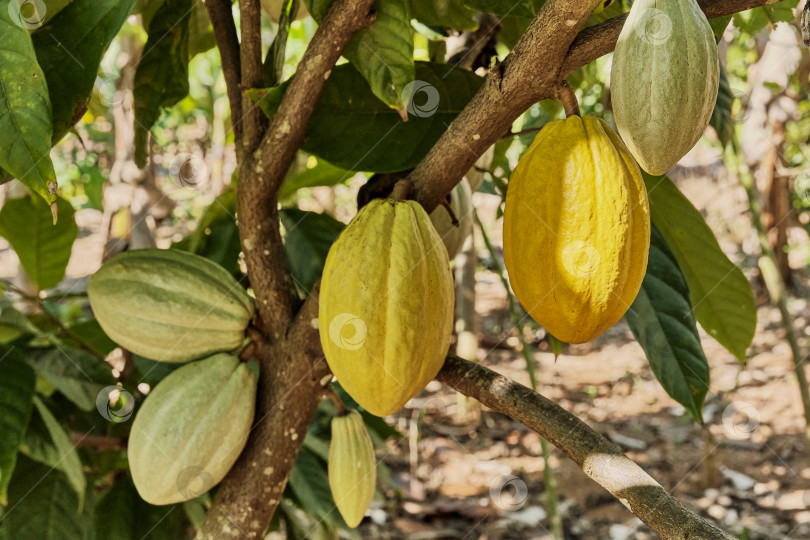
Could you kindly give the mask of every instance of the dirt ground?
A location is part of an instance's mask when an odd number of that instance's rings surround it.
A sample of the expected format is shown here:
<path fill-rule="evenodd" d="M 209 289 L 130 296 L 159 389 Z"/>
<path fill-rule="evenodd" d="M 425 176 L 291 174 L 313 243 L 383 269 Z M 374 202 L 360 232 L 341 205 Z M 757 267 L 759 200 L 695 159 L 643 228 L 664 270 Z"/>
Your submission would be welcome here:
<path fill-rule="evenodd" d="M 704 333 L 702 342 L 711 367 L 711 388 L 705 411 L 706 429 L 699 428 L 657 383 L 638 344 L 623 321 L 593 343 L 567 347 L 556 361 L 544 340 L 533 355 L 539 391 L 620 445 L 638 463 L 685 504 L 722 523 L 725 528 L 747 539 L 810 538 L 810 461 L 804 444 L 800 399 L 777 309 L 768 305 L 750 254 L 757 252 L 743 191 L 731 181 L 708 178 L 706 166 L 697 161 L 695 168 L 678 173 L 678 185 L 704 214 L 732 260 L 741 265 L 754 285 L 759 307 L 757 332 L 745 367 Z M 362 538 L 453 539 L 549 539 L 540 440 L 537 434 L 504 416 L 469 402 L 467 415 L 461 419 L 456 394 L 435 382 L 390 420 L 405 435 L 378 455 L 390 471 L 390 478 L 381 478 L 382 492 L 359 531 Z M 627 510 L 554 448 L 550 462 L 558 483 L 560 509 L 567 539 L 644 539 L 656 537 Z M 525 384 L 529 382 L 524 360 L 515 348 L 517 341 L 511 327 L 505 295 L 498 276 L 484 269 L 478 274 L 476 304 L 482 340 L 479 362 Z M 100 213 L 85 209 L 76 213 L 81 229 L 68 270 L 69 286 L 79 286 L 100 262 L 102 247 L 99 233 Z M 808 266 L 810 243 L 802 227 L 791 228 L 791 262 L 797 270 L 797 287 L 790 305 L 795 327 L 808 346 Z M 16 257 L 4 244 L 0 248 L 0 275 L 11 278 L 17 271 Z M 476 194 L 476 204 L 485 224 L 494 222 L 494 197 Z M 157 235 L 165 240 L 177 232 L 178 223 L 162 223 Z M 490 233 L 500 243 L 499 224 Z"/>

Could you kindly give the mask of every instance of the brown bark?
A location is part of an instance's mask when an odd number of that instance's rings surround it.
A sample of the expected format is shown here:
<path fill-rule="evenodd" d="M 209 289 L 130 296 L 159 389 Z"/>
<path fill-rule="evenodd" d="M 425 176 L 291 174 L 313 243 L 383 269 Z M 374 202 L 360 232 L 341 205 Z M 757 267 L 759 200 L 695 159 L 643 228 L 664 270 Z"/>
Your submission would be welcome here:
<path fill-rule="evenodd" d="M 233 17 L 231 0 L 206 0 L 205 4 L 213 27 L 216 42 L 220 53 L 222 70 L 226 83 L 228 98 L 230 103 L 232 124 L 236 140 L 241 141 L 242 126 L 240 121 L 242 116 L 242 98 L 239 86 L 241 73 L 240 47 Z"/>

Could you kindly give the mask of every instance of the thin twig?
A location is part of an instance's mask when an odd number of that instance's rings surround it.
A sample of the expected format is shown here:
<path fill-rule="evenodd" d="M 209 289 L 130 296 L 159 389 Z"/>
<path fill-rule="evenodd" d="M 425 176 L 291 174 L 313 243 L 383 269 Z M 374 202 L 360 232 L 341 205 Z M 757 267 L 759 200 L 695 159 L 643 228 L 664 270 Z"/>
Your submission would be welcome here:
<path fill-rule="evenodd" d="M 232 12 L 232 5 L 231 0 L 206 0 L 205 4 L 213 27 L 215 39 L 220 53 L 222 68 L 227 90 L 231 112 L 231 120 L 238 149 L 241 145 L 242 127 L 241 121 L 242 113 L 242 97 L 240 89 L 241 71 L 240 47 Z"/>
<path fill-rule="evenodd" d="M 263 72 L 261 30 L 261 7 L 260 0 L 239 0 L 241 40 L 240 53 L 241 75 L 240 86 L 243 91 L 254 88 L 259 88 L 263 86 Z M 264 135 L 267 125 L 267 118 L 259 107 L 255 106 L 247 95 L 242 94 L 242 115 L 236 121 L 242 121 L 243 127 L 242 150 L 247 154 L 256 148 Z"/>

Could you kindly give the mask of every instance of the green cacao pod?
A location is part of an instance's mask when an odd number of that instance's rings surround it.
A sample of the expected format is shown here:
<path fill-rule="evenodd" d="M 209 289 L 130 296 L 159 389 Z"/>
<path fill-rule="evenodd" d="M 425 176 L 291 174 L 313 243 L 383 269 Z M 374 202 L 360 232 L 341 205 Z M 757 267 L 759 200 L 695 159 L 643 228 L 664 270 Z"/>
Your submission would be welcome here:
<path fill-rule="evenodd" d="M 409 399 L 421 391 L 440 369 L 448 350 L 453 322 L 454 291 L 447 252 L 424 209 L 417 202 L 376 199 L 364 206 L 331 247 L 325 263 L 320 291 L 319 330 L 321 343 L 329 366 L 345 390 L 365 409 L 378 416 L 386 416 L 401 408 Z"/>
<path fill-rule="evenodd" d="M 455 226 L 446 208 L 442 206 L 437 207 L 430 215 L 431 221 L 443 242 L 451 260 L 458 255 L 467 237 L 471 234 L 473 229 L 472 194 L 467 180 L 463 178 L 451 191 L 449 204 L 458 220 L 459 224 Z"/>
<path fill-rule="evenodd" d="M 258 367 L 240 362 L 238 358 L 232 355 L 221 353 L 211 357 L 182 366 L 170 374 L 153 389 L 136 415 L 129 438 L 128 449 L 129 465 L 136 488 L 143 499 L 151 504 L 163 505 L 181 502 L 199 496 L 221 481 L 233 465 L 247 441 L 254 415 Z"/>
<path fill-rule="evenodd" d="M 650 240 L 649 208 L 646 191 L 638 166 L 620 139 L 605 122 L 598 118 L 573 116 L 566 119 L 549 122 L 539 133 L 512 173 L 508 187 L 504 215 L 504 257 L 510 281 L 517 297 L 529 314 L 555 337 L 569 343 L 581 343 L 594 339 L 618 321 L 635 299 L 645 274 Z"/>
<path fill-rule="evenodd" d="M 332 421 L 332 438 L 329 452 L 328 471 L 328 479 L 332 494 L 338 509 L 347 524 L 353 528 L 361 522 L 373 498 L 376 482 L 376 460 L 371 440 L 368 434 L 361 415 L 356 411 L 349 411 L 347 415 L 335 417 Z"/>
<path fill-rule="evenodd" d="M 183 362 L 204 357 L 216 352 L 233 350 L 240 346 L 254 309 L 253 302 L 244 289 L 226 270 L 208 259 L 190 253 L 174 250 L 144 249 L 123 253 L 106 262 L 90 279 L 87 290 L 91 306 L 100 325 L 110 338 L 120 345 L 136 354 L 155 360 L 167 362 Z"/>
<path fill-rule="evenodd" d="M 616 124 L 620 135 L 642 168 L 653 175 L 663 175 L 694 146 L 708 126 L 716 101 L 719 85 L 719 63 L 714 34 L 706 18 L 695 0 L 635 0 L 618 39 L 613 58 L 611 78 L 611 93 Z"/>

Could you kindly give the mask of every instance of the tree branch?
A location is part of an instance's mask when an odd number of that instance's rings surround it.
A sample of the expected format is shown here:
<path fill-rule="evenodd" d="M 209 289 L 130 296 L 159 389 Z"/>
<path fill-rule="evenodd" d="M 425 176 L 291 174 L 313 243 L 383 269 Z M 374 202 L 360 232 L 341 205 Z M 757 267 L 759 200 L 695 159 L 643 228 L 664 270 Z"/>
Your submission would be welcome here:
<path fill-rule="evenodd" d="M 623 454 L 621 450 L 572 414 L 541 395 L 517 383 L 486 368 L 463 359 L 450 356 L 438 374 L 437 380 L 524 424 L 555 445 L 577 464 L 591 478 L 607 490 L 663 539 L 718 540 L 730 540 L 734 538 L 713 525 L 682 505 L 641 468 Z"/>
<path fill-rule="evenodd" d="M 242 111 L 242 97 L 240 89 L 241 72 L 240 47 L 233 17 L 231 5 L 231 0 L 206 0 L 205 4 L 213 27 L 215 39 L 220 53 L 222 68 L 227 90 L 231 112 L 231 121 L 234 131 L 237 149 L 241 146 L 242 127 L 241 123 Z"/>
<path fill-rule="evenodd" d="M 327 78 L 342 51 L 354 33 L 370 24 L 369 10 L 374 0 L 336 0 L 321 22 L 285 93 L 278 110 L 257 151 L 253 153 L 246 153 L 240 167 L 238 198 L 240 236 L 252 287 L 256 293 L 258 310 L 273 341 L 282 337 L 297 306 L 297 297 L 287 265 L 283 244 L 280 234 L 276 195 L 302 141 L 309 121 Z M 262 115 L 260 108 L 253 104 L 254 110 Z M 261 65 L 259 61 L 258 70 L 261 78 Z"/>
<path fill-rule="evenodd" d="M 567 2 L 563 0 L 549 0 L 502 64 L 493 67 L 481 88 L 408 178 L 415 186 L 415 199 L 422 203 L 428 212 L 432 211 L 460 180 L 480 155 L 506 133 L 514 121 L 536 101 L 556 98 L 556 86 L 568 73 L 613 50 L 626 16 L 613 18 L 599 25 L 577 32 L 598 3 L 594 1 Z M 774 3 L 779 0 L 699 0 L 700 5 L 709 18 L 728 15 L 751 8 Z"/>
<path fill-rule="evenodd" d="M 260 0 L 239 0 L 241 36 L 240 62 L 241 66 L 241 91 L 263 86 L 261 28 L 261 7 Z M 267 118 L 259 108 L 254 105 L 249 97 L 242 93 L 242 116 L 235 121 L 243 124 L 243 137 L 241 146 L 246 154 L 253 151 L 258 145 L 265 132 L 267 124 Z"/>

